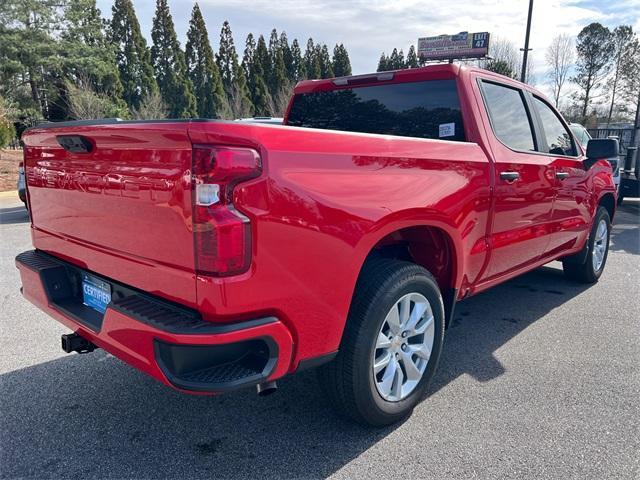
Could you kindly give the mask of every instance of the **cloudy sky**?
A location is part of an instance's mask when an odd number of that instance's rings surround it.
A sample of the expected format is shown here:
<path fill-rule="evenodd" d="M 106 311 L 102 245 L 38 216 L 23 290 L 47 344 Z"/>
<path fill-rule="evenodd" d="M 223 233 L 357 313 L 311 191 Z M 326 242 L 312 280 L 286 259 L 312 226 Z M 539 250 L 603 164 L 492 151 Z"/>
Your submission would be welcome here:
<path fill-rule="evenodd" d="M 344 43 L 350 54 L 354 74 L 375 71 L 381 51 L 389 52 L 395 47 L 404 49 L 405 53 L 410 45 L 417 43 L 417 37 L 447 33 L 488 31 L 493 35 L 511 40 L 520 48 L 524 42 L 528 0 L 320 0 L 199 0 L 213 47 L 217 48 L 220 27 L 224 20 L 229 20 L 239 54 L 243 51 L 245 38 L 249 32 L 268 36 L 272 28 L 286 31 L 290 40 L 297 37 L 303 46 L 310 35 L 317 42 L 326 43 L 332 48 L 335 43 Z M 540 85 L 544 76 L 544 53 L 551 39 L 557 34 L 564 33 L 574 36 L 588 23 L 597 21 L 612 28 L 620 24 L 632 24 L 635 31 L 640 31 L 640 0 L 534 0 L 531 41 L 530 46 L 533 50 L 534 73 Z M 180 40 L 184 44 L 193 2 L 186 0 L 168 0 Z M 150 31 L 156 0 L 132 0 L 145 35 L 150 42 Z M 112 0 L 97 0 L 104 16 L 110 17 Z"/>

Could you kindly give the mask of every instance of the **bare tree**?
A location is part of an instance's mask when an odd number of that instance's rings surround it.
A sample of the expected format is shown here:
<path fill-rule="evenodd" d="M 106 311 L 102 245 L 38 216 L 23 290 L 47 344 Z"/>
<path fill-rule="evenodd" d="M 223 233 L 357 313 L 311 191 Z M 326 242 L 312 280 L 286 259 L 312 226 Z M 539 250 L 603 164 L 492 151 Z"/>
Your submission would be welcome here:
<path fill-rule="evenodd" d="M 142 99 L 139 109 L 132 108 L 131 113 L 132 117 L 137 120 L 149 120 L 166 118 L 168 113 L 168 107 L 158 92 L 152 92 Z"/>
<path fill-rule="evenodd" d="M 94 119 L 105 118 L 111 106 L 109 100 L 104 96 L 97 93 L 90 87 L 89 83 L 80 79 L 76 85 L 68 80 L 65 84 L 66 95 L 64 100 L 72 117 L 77 120 Z"/>
<path fill-rule="evenodd" d="M 491 58 L 490 62 L 499 63 L 507 67 L 509 71 L 514 72 L 514 76 L 518 70 L 519 63 L 519 56 L 517 47 L 512 41 L 499 37 L 491 38 L 489 49 L 489 55 Z"/>
<path fill-rule="evenodd" d="M 551 81 L 553 89 L 553 96 L 556 108 L 558 107 L 562 89 L 568 78 L 570 68 L 574 60 L 574 43 L 571 37 L 565 34 L 555 36 L 547 50 L 545 59 L 549 70 L 548 75 Z"/>
<path fill-rule="evenodd" d="M 294 86 L 293 82 L 285 81 L 275 95 L 270 97 L 270 109 L 272 116 L 279 117 L 283 116 L 287 108 L 290 99 L 293 93 Z"/>

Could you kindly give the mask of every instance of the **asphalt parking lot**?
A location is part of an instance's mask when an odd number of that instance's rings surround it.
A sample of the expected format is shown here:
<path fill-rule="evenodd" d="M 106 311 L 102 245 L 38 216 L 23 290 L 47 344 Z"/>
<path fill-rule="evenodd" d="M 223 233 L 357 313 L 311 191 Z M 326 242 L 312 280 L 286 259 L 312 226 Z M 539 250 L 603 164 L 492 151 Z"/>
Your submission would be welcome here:
<path fill-rule="evenodd" d="M 262 399 L 251 389 L 219 397 L 195 397 L 178 394 L 101 351 L 88 355 L 66 355 L 59 348 L 59 336 L 67 330 L 21 298 L 19 276 L 13 262 L 15 254 L 30 248 L 28 216 L 19 201 L 0 197 L 1 288 L 0 338 L 0 477 L 5 478 L 315 478 L 320 477 L 351 478 L 640 478 L 640 203 L 629 201 L 618 212 L 606 271 L 598 285 L 586 286 L 565 281 L 558 264 L 554 263 L 458 304 L 454 325 L 446 334 L 445 354 L 428 396 L 405 423 L 381 430 L 368 430 L 341 420 L 328 407 L 311 371 L 283 380 L 277 393 Z"/>

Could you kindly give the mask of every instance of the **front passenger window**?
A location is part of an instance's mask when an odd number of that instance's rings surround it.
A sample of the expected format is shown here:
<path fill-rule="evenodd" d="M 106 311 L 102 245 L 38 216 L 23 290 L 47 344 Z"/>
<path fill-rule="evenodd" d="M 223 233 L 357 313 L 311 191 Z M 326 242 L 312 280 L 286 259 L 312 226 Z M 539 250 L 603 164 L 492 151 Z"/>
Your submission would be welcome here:
<path fill-rule="evenodd" d="M 561 121 L 555 112 L 545 102 L 534 96 L 534 104 L 542 122 L 542 126 L 546 139 L 547 149 L 542 144 L 539 147 L 543 153 L 548 153 L 554 155 L 573 156 L 577 156 L 575 147 L 572 140 L 571 134 Z"/>

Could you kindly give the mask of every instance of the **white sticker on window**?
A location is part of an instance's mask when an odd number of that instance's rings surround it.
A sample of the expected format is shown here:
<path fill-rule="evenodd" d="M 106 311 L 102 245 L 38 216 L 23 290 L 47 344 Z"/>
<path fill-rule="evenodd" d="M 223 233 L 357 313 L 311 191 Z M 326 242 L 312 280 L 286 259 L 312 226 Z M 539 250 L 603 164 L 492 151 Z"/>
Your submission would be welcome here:
<path fill-rule="evenodd" d="M 455 136 L 455 123 L 447 123 L 445 124 L 440 124 L 439 127 L 439 138 L 446 137 Z"/>

